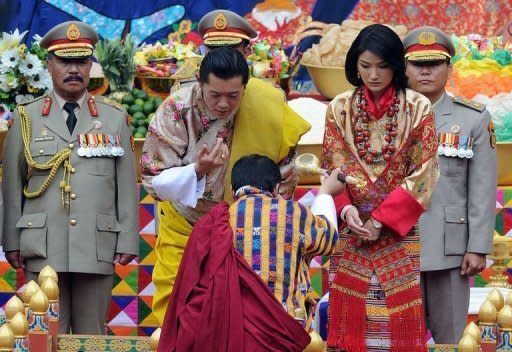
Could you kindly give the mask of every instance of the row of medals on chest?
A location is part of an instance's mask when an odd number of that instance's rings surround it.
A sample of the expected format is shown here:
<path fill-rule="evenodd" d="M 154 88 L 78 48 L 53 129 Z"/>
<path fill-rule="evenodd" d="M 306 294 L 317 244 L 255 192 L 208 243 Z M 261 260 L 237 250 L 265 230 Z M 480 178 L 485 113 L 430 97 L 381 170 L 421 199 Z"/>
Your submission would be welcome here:
<path fill-rule="evenodd" d="M 474 140 L 472 137 L 457 134 L 460 132 L 460 127 L 456 125 L 451 127 L 451 133 L 438 133 L 439 144 L 438 151 L 438 155 L 442 156 L 451 157 L 466 158 L 470 159 L 475 155 L 472 149 Z"/>
<path fill-rule="evenodd" d="M 125 152 L 121 145 L 121 139 L 119 134 L 88 133 L 89 134 L 78 134 L 77 139 L 79 147 L 77 150 L 77 154 L 82 157 L 101 157 L 105 156 L 110 157 L 116 157 L 123 156 Z"/>

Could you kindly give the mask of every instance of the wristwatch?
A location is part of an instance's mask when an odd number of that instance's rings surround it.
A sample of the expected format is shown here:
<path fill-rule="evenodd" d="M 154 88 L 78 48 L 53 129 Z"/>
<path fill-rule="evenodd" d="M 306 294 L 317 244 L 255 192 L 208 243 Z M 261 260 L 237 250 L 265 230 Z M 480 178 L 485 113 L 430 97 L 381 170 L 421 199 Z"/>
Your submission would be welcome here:
<path fill-rule="evenodd" d="M 381 223 L 373 218 L 371 218 L 371 222 L 373 227 L 377 229 L 382 229 L 383 226 L 382 223 Z"/>

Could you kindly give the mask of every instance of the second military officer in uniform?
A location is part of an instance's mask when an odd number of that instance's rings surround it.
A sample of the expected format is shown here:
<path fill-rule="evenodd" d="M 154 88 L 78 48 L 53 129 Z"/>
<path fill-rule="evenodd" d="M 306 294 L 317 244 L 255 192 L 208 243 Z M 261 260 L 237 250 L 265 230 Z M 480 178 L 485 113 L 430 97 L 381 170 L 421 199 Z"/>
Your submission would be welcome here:
<path fill-rule="evenodd" d="M 126 111 L 105 99 L 93 97 L 87 93 L 93 48 L 99 37 L 92 27 L 80 22 L 73 21 L 60 24 L 49 31 L 41 41 L 41 46 L 49 50 L 48 69 L 52 77 L 54 89 L 49 94 L 17 108 L 12 126 L 5 141 L 3 167 L 3 193 L 8 206 L 5 213 L 3 247 L 9 262 L 14 268 L 24 268 L 27 280 L 36 279 L 39 271 L 46 265 L 52 266 L 58 273 L 60 293 L 60 331 L 82 334 L 102 334 L 111 296 L 115 263 L 128 264 L 138 252 L 138 211 L 134 155 L 132 149 Z"/>
<path fill-rule="evenodd" d="M 426 312 L 435 343 L 458 343 L 466 323 L 469 301 L 469 277 L 478 273 L 486 267 L 486 255 L 491 251 L 495 217 L 496 175 L 496 158 L 494 132 L 490 116 L 483 105 L 445 94 L 445 86 L 452 69 L 449 61 L 454 54 L 454 48 L 449 37 L 436 27 L 420 27 L 410 32 L 403 40 L 406 53 L 408 82 L 411 88 L 428 97 L 433 105 L 436 128 L 439 138 L 439 149 L 440 177 L 432 197 L 430 209 L 421 216 L 419 223 L 421 242 L 421 276 Z"/>

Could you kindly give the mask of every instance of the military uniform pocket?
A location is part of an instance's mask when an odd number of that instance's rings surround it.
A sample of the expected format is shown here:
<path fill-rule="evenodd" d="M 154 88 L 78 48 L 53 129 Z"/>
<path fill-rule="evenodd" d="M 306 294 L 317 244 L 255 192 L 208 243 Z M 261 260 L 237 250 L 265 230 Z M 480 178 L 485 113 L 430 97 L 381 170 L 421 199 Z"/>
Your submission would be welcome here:
<path fill-rule="evenodd" d="M 93 157 L 90 161 L 92 164 L 89 169 L 89 173 L 93 175 L 104 176 L 113 176 L 115 169 L 115 158 L 103 157 Z"/>
<path fill-rule="evenodd" d="M 43 164 L 49 161 L 58 151 L 58 142 L 39 142 L 37 143 L 32 143 L 30 150 L 32 157 L 35 162 L 39 164 Z M 47 175 L 49 172 L 49 170 L 38 170 L 34 169 L 33 172 L 34 175 Z"/>
<path fill-rule="evenodd" d="M 439 160 L 440 173 L 444 175 L 452 177 L 453 176 L 460 176 L 464 171 L 466 167 L 467 159 L 463 159 L 458 157 L 440 157 Z"/>
<path fill-rule="evenodd" d="M 20 254 L 25 258 L 47 258 L 47 228 L 46 223 L 47 213 L 36 213 L 34 214 L 23 214 L 16 224 L 16 228 L 20 228 Z"/>
<path fill-rule="evenodd" d="M 467 212 L 466 207 L 449 206 L 451 207 L 445 207 L 445 222 L 444 229 L 445 255 L 464 255 L 467 249 L 468 235 Z"/>
<path fill-rule="evenodd" d="M 120 232 L 121 228 L 118 222 L 116 217 L 112 215 L 97 214 L 97 224 L 96 239 L 97 257 L 98 261 L 102 261 L 112 263 L 114 258 L 117 242 L 118 233 Z"/>

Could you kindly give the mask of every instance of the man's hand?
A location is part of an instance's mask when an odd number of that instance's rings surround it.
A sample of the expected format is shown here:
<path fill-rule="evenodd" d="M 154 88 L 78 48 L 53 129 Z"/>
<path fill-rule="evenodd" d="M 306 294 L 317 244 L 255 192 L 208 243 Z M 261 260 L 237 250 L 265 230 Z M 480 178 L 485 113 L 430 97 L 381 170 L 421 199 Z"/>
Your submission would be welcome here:
<path fill-rule="evenodd" d="M 461 275 L 467 275 L 472 276 L 477 274 L 484 270 L 486 266 L 486 255 L 477 253 L 473 253 L 467 252 L 464 256 L 461 267 Z"/>
<path fill-rule="evenodd" d="M 130 254 L 116 253 L 114 259 L 114 264 L 126 265 L 130 263 L 136 256 L 137 255 Z"/>
<path fill-rule="evenodd" d="M 332 171 L 329 175 L 321 177 L 321 185 L 319 189 L 319 194 L 327 194 L 333 196 L 341 193 L 345 191 L 345 183 L 339 181 L 338 177 L 341 173 L 341 170 L 338 168 Z"/>
<path fill-rule="evenodd" d="M 224 142 L 222 138 L 217 138 L 217 142 L 210 152 L 207 145 L 203 145 L 199 150 L 197 156 L 197 160 L 195 164 L 195 168 L 196 174 L 198 179 L 200 179 L 212 170 L 225 164 L 226 161 L 229 160 L 229 151 L 227 146 Z"/>
<path fill-rule="evenodd" d="M 24 269 L 25 267 L 23 261 L 23 259 L 20 254 L 20 251 L 10 251 L 5 253 L 5 256 L 7 260 L 12 267 L 12 268 L 17 269 L 21 268 Z"/>

